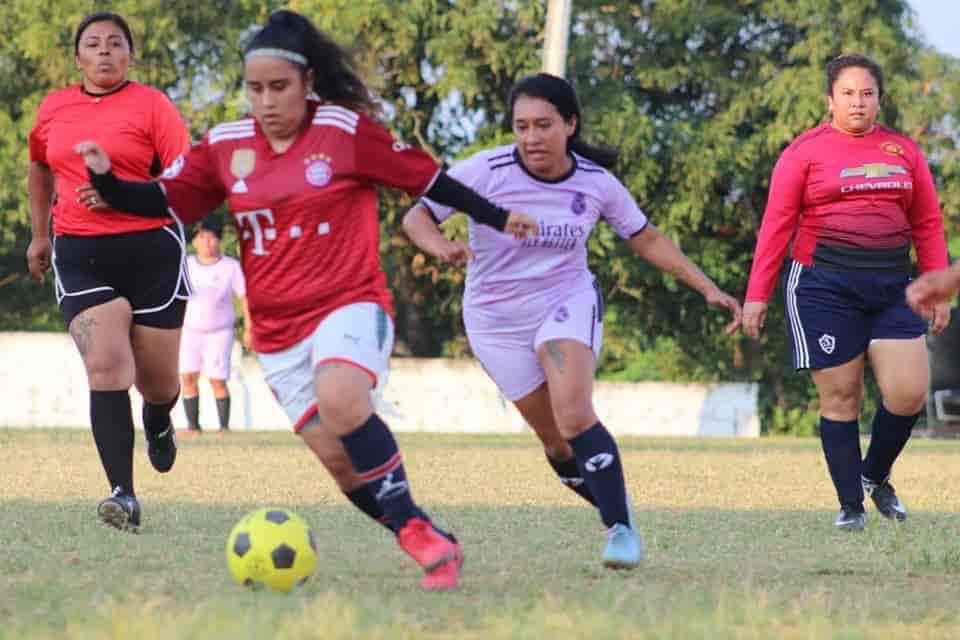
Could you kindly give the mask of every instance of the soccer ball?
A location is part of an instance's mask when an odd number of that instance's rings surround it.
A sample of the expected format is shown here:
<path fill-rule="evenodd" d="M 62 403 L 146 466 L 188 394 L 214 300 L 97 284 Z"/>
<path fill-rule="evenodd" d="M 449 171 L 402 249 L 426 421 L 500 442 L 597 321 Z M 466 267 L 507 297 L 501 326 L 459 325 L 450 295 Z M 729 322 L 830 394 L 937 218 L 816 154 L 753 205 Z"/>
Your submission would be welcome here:
<path fill-rule="evenodd" d="M 270 507 L 248 513 L 233 527 L 227 539 L 226 550 L 227 565 L 233 579 L 238 584 L 256 589 L 265 588 L 286 593 L 307 580 L 314 570 L 317 558 L 314 534 L 305 520 L 291 511 L 280 508 Z"/>

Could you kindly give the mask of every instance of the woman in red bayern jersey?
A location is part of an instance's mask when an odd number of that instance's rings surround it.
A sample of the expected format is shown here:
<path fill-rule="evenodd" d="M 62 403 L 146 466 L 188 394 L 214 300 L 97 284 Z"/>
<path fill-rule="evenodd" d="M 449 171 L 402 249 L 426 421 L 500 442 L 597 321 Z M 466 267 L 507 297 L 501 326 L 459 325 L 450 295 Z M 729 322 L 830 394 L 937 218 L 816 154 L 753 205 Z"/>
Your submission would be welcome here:
<path fill-rule="evenodd" d="M 427 154 L 397 141 L 371 115 L 377 110 L 365 85 L 354 72 L 344 51 L 300 14 L 278 10 L 245 48 L 245 86 L 254 117 L 214 127 L 158 184 L 120 180 L 110 169 L 111 160 L 95 142 L 76 147 L 85 156 L 94 185 L 115 208 L 148 216 L 162 214 L 169 207 L 186 221 L 196 220 L 226 200 L 238 226 L 254 344 L 267 381 L 298 432 L 355 505 L 396 532 L 399 545 L 423 567 L 425 589 L 451 589 L 457 585 L 462 552 L 453 538 L 435 527 L 413 500 L 398 447 L 386 423 L 373 411 L 371 392 L 387 368 L 393 341 L 392 300 L 379 260 L 378 184 L 453 205 L 486 224 L 522 237 L 537 228 L 533 218 L 500 209 L 445 174 Z"/>
<path fill-rule="evenodd" d="M 177 352 L 187 292 L 184 270 L 185 242 L 181 226 L 166 214 L 150 219 L 113 212 L 89 186 L 86 166 L 72 148 L 79 142 L 99 133 L 113 160 L 117 174 L 129 179 L 148 180 L 189 150 L 189 134 L 175 106 L 161 91 L 126 79 L 135 46 L 125 19 L 113 13 L 96 13 L 82 20 L 75 34 L 75 61 L 82 74 L 81 83 L 50 93 L 41 104 L 29 139 L 30 163 L 28 184 L 33 238 L 26 255 L 31 276 L 40 281 L 52 264 L 58 303 L 84 363 L 89 385 L 92 432 L 113 494 L 98 505 L 99 520 L 118 529 L 136 531 L 140 523 L 140 508 L 135 496 L 132 466 L 135 433 L 128 390 L 134 383 L 144 399 L 143 418 L 151 463 L 160 473 L 171 470 L 176 450 L 169 414 L 179 392 L 177 363 L 168 356 Z M 53 218 L 53 243 L 49 235 L 51 213 Z"/>
<path fill-rule="evenodd" d="M 831 61 L 826 69 L 830 121 L 800 135 L 784 151 L 775 167 L 757 244 L 744 307 L 743 325 L 747 334 L 758 340 L 782 259 L 792 242 L 792 260 L 785 284 L 787 315 L 793 340 L 795 368 L 810 369 L 821 400 L 820 434 L 827 464 L 842 507 L 833 525 L 842 530 L 862 530 L 865 525 L 864 498 L 868 494 L 883 517 L 903 521 L 907 513 L 889 480 L 891 468 L 910 437 L 929 386 L 928 359 L 924 336 L 928 325 L 906 305 L 904 292 L 911 278 L 910 248 L 915 248 L 921 273 L 945 267 L 947 260 L 943 223 L 933 179 L 921 149 L 910 139 L 876 122 L 884 90 L 883 72 L 875 62 L 861 55 L 843 55 Z M 858 424 L 866 358 L 870 361 L 882 395 L 873 423 L 870 447 L 862 460 Z M 939 334 L 949 321 L 948 307 L 942 303 L 932 310 L 930 330 Z"/>

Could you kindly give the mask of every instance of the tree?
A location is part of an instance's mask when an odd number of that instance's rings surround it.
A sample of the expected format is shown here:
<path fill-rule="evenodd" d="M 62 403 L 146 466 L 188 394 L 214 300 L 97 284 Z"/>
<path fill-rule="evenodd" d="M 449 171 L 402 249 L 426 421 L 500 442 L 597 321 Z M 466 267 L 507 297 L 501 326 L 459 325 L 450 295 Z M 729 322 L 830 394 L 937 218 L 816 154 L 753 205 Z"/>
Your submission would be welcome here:
<path fill-rule="evenodd" d="M 840 53 L 858 51 L 876 58 L 889 79 L 882 120 L 914 137 L 928 153 L 951 227 L 960 215 L 960 152 L 958 148 L 960 61 L 928 49 L 919 41 L 906 0 L 866 0 L 857 4 L 825 0 L 579 0 L 575 3 L 567 72 L 583 100 L 587 139 L 614 144 L 622 154 L 616 172 L 654 221 L 730 293 L 743 295 L 772 166 L 787 142 L 825 117 L 824 63 Z M 294 0 L 291 4 L 356 53 L 361 71 L 383 102 L 383 119 L 397 134 L 447 161 L 508 139 L 503 120 L 507 92 L 518 77 L 539 70 L 545 4 L 537 0 Z M 605 349 L 601 374 L 625 379 L 760 380 L 766 421 L 772 430 L 789 427 L 791 409 L 810 405 L 811 384 L 788 371 L 788 345 L 780 301 L 773 301 L 767 335 L 761 344 L 721 336 L 722 316 L 706 309 L 701 298 L 631 255 L 604 225 L 590 241 L 590 261 L 607 297 Z M 110 6 L 129 17 L 140 39 L 140 78 L 168 90 L 198 134 L 219 120 L 237 117 L 243 111 L 239 50 L 241 38 L 279 3 L 262 0 L 214 1 L 196 4 L 122 0 Z M 13 0 L 0 7 L 0 168 L 8 178 L 0 187 L 0 281 L 21 270 L 28 233 L 24 179 L 27 162 L 25 140 L 42 94 L 72 79 L 72 30 L 92 4 L 75 0 L 44 5 Z M 384 193 L 382 255 L 397 301 L 397 344 L 415 356 L 466 353 L 459 313 L 464 274 L 432 263 L 408 244 L 398 226 L 410 200 Z M 60 326 L 48 292 L 18 281 L 1 288 L 0 328 Z M 464 234 L 465 224 L 459 219 L 450 233 Z"/>

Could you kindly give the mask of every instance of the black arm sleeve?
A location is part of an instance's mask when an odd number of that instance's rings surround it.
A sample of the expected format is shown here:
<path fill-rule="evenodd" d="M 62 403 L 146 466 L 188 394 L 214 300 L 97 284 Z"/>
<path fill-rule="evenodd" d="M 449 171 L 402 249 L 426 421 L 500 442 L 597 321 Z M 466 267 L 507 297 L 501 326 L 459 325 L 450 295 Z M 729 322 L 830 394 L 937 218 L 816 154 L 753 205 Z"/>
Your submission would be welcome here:
<path fill-rule="evenodd" d="M 164 217 L 169 215 L 167 198 L 158 182 L 138 182 L 123 180 L 116 177 L 111 170 L 104 174 L 97 174 L 87 168 L 91 184 L 112 209 L 144 217 Z"/>
<path fill-rule="evenodd" d="M 452 207 L 465 213 L 478 223 L 485 224 L 499 231 L 503 231 L 506 226 L 509 211 L 495 205 L 462 183 L 441 171 L 424 195 L 429 198 L 444 205 Z"/>

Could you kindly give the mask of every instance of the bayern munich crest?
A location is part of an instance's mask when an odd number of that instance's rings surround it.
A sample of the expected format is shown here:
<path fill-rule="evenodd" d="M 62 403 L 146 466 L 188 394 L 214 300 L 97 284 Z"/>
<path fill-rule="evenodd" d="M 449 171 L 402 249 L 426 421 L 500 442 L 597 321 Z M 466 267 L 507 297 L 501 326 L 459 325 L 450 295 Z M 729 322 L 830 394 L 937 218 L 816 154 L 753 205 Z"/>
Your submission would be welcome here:
<path fill-rule="evenodd" d="M 305 179 L 311 185 L 318 188 L 326 186 L 332 180 L 333 172 L 330 162 L 330 158 L 322 154 L 313 154 L 305 159 L 306 168 L 305 171 Z"/>

